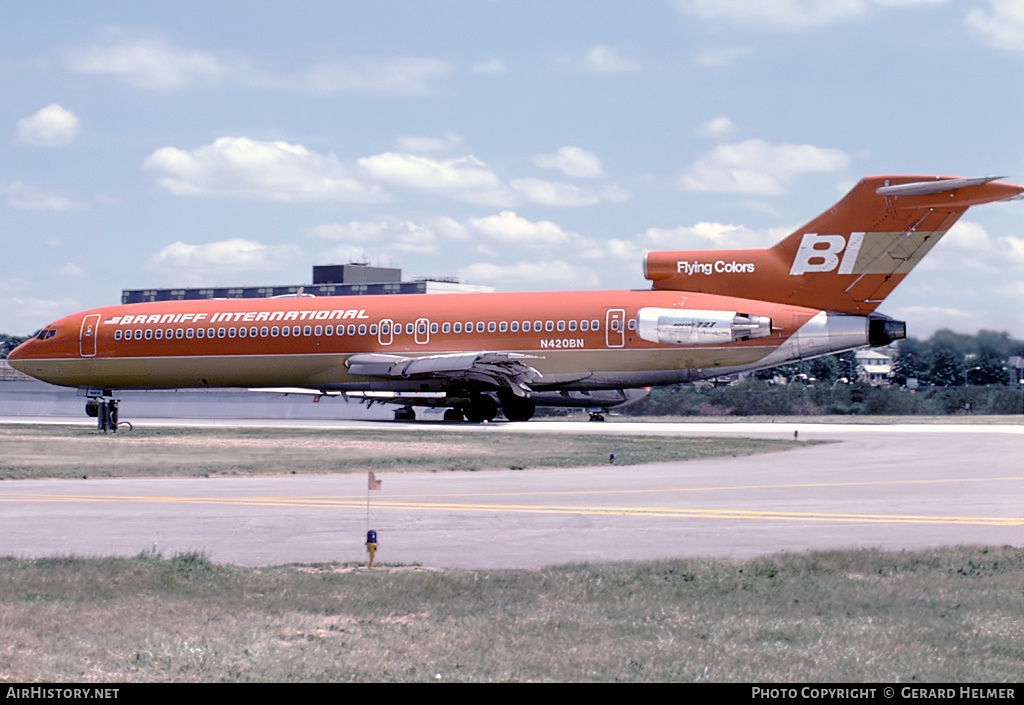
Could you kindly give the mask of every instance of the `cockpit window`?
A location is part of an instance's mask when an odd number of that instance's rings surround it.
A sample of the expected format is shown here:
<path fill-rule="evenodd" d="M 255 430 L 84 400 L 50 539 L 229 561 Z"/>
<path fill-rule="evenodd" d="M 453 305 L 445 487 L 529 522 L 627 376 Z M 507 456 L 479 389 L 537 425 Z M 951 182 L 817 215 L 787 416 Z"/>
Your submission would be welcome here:
<path fill-rule="evenodd" d="M 36 337 L 40 341 L 44 340 L 48 340 L 56 335 L 56 329 L 44 329 L 39 332 Z"/>

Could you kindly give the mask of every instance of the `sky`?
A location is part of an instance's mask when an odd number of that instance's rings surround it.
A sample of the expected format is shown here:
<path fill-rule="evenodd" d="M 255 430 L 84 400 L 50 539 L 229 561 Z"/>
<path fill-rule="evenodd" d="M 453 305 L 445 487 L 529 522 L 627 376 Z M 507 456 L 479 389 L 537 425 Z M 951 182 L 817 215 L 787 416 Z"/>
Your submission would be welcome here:
<path fill-rule="evenodd" d="M 361 261 L 402 269 L 405 278 L 444 275 L 506 291 L 649 288 L 641 270 L 644 251 L 768 247 L 832 205 L 863 176 L 885 174 L 995 175 L 1024 184 L 1024 2 L 1017 0 L 497 0 L 261 1 L 93 2 L 4 0 L 0 13 L 0 332 L 22 336 L 74 311 L 120 303 L 121 289 L 309 284 L 312 265 Z M 1024 200 L 972 208 L 878 310 L 908 322 L 908 335 L 925 339 L 941 327 L 968 334 L 987 328 L 1024 339 Z"/>

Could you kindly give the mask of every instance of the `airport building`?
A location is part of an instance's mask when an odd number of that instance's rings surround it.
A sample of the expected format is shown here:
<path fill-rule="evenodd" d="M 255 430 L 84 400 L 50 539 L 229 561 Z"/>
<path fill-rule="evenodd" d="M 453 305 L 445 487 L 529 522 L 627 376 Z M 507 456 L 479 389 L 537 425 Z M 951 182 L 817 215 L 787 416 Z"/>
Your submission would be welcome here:
<path fill-rule="evenodd" d="M 367 263 L 351 263 L 340 265 L 327 265 L 313 266 L 312 284 L 271 286 L 182 288 L 168 289 L 123 289 L 121 302 L 125 304 L 157 301 L 248 298 L 266 298 L 298 295 L 333 296 L 406 294 L 465 293 L 492 292 L 493 287 L 464 284 L 453 277 L 424 277 L 402 282 L 401 269 L 371 266 Z"/>

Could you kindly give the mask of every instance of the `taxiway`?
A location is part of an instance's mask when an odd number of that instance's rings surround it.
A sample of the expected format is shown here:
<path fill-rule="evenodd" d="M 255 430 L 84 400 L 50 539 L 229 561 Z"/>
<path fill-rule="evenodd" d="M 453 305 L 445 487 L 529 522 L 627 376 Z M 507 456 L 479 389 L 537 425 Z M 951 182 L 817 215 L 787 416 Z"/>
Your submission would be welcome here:
<path fill-rule="evenodd" d="M 23 480 L 0 482 L 0 555 L 31 557 L 62 555 L 131 555 L 154 548 L 165 555 L 198 549 L 217 562 L 248 565 L 365 560 L 365 530 L 375 528 L 380 540 L 377 561 L 479 569 L 536 568 L 555 564 L 706 556 L 740 558 L 785 551 L 858 548 L 915 549 L 957 544 L 1024 545 L 1024 468 L 1020 460 L 1024 426 L 948 425 L 680 424 L 603 424 L 534 422 L 470 428 L 438 426 L 439 432 L 522 433 L 561 432 L 747 436 L 836 440 L 783 453 L 679 463 L 508 471 L 420 473 L 380 473 L 383 489 L 368 493 L 366 475 L 183 479 Z M 403 424 L 374 424 L 400 432 Z M 332 422 L 333 427 L 361 422 Z"/>

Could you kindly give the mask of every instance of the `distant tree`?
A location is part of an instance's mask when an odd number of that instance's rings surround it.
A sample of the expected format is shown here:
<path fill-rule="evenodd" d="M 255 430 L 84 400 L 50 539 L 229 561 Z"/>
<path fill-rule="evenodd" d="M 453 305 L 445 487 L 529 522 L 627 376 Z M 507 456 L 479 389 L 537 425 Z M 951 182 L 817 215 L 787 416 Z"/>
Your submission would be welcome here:
<path fill-rule="evenodd" d="M 928 353 L 928 346 L 915 338 L 908 338 L 899 342 L 893 365 L 892 378 L 893 383 L 900 386 L 905 386 L 908 379 L 917 379 L 922 382 L 928 382 L 925 378 L 926 372 L 926 364 L 925 359 Z"/>
<path fill-rule="evenodd" d="M 841 375 L 841 368 L 838 356 L 834 355 L 827 355 L 809 361 L 805 366 L 805 371 L 810 377 L 815 379 L 819 384 L 832 385 Z"/>
<path fill-rule="evenodd" d="M 963 384 L 964 364 L 965 357 L 962 346 L 956 346 L 947 341 L 933 343 L 926 359 L 926 375 L 929 383 L 937 386 L 952 387 Z"/>
<path fill-rule="evenodd" d="M 15 336 L 11 336 L 6 334 L 0 333 L 0 359 L 6 359 L 10 351 L 26 340 L 34 336 L 27 336 L 23 337 Z"/>

